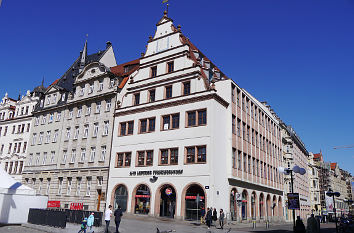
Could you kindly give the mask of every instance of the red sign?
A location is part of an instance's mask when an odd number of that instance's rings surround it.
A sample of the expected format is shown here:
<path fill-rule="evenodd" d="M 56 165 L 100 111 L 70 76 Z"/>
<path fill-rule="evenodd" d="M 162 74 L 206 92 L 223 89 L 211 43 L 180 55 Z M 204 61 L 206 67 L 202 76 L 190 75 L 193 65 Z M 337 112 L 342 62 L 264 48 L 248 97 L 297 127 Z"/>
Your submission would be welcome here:
<path fill-rule="evenodd" d="M 47 206 L 47 208 L 60 208 L 60 201 L 48 201 Z"/>
<path fill-rule="evenodd" d="M 150 195 L 135 195 L 136 198 L 150 198 Z"/>
<path fill-rule="evenodd" d="M 70 205 L 70 209 L 73 210 L 83 210 L 83 203 L 71 203 Z"/>
<path fill-rule="evenodd" d="M 171 188 L 166 188 L 165 193 L 165 194 L 169 196 L 170 195 L 171 195 L 173 191 L 172 190 Z"/>
<path fill-rule="evenodd" d="M 186 196 L 185 199 L 190 199 L 194 200 L 198 197 L 196 196 Z M 203 199 L 204 199 L 204 196 L 201 196 L 198 198 Z"/>

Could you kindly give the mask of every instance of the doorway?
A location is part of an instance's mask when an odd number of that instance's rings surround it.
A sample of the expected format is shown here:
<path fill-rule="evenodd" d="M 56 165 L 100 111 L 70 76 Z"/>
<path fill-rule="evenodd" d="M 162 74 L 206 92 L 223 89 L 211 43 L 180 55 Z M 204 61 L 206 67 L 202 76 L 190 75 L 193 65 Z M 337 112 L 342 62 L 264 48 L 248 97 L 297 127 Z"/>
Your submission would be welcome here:
<path fill-rule="evenodd" d="M 187 189 L 185 199 L 185 219 L 188 220 L 199 220 L 201 216 L 201 210 L 205 208 L 205 195 L 203 189 L 198 185 L 192 185 Z"/>
<path fill-rule="evenodd" d="M 174 218 L 175 214 L 176 202 L 176 193 L 173 187 L 169 185 L 165 185 L 167 186 L 163 186 L 160 190 L 161 194 L 160 201 L 160 217 L 165 217 Z"/>

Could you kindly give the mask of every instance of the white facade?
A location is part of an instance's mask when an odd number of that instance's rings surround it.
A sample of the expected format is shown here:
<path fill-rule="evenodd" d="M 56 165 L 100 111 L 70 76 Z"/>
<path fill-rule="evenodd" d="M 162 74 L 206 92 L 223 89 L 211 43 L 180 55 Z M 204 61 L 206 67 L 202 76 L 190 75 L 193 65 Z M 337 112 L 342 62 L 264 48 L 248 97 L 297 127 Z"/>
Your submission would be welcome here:
<path fill-rule="evenodd" d="M 34 93 L 31 94 L 28 90 L 26 94 L 19 100 L 16 101 L 8 97 L 7 93 L 0 104 L 0 162 L 2 168 L 18 181 L 22 181 L 22 173 L 26 156 L 29 141 L 32 118 L 32 112 L 38 101 L 39 97 Z"/>
<path fill-rule="evenodd" d="M 234 220 L 244 220 L 265 218 L 280 220 L 282 215 L 282 187 L 280 176 L 275 170 L 280 164 L 280 132 L 277 120 L 266 107 L 228 78 L 186 38 L 166 15 L 158 22 L 155 35 L 149 41 L 146 52 L 140 60 L 140 68 L 132 74 L 117 95 L 117 108 L 115 114 L 112 149 L 107 196 L 107 200 L 116 208 L 118 204 L 129 213 L 188 219 L 199 219 L 201 207 L 211 207 L 224 210 L 231 219 L 231 208 L 236 208 L 232 214 Z M 238 207 L 231 207 L 230 201 L 236 193 L 244 194 L 244 206 L 237 200 Z M 236 135 L 236 116 L 245 124 L 244 134 Z M 267 154 L 261 150 L 261 141 L 257 138 L 269 138 L 269 149 L 267 143 Z M 242 98 L 243 108 L 236 104 L 236 95 Z M 255 129 L 266 137 L 261 137 L 256 134 Z M 267 179 L 263 175 L 263 161 Z M 237 150 L 240 157 L 235 156 Z"/>

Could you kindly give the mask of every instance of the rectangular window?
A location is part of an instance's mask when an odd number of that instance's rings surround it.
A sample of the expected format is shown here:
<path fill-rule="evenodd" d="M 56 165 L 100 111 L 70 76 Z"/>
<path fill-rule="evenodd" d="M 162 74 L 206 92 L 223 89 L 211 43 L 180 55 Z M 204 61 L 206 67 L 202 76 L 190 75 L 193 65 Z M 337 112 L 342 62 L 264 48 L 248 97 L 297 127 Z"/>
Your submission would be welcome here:
<path fill-rule="evenodd" d="M 73 139 L 76 140 L 78 139 L 79 133 L 79 126 L 76 126 L 75 128 L 74 135 Z"/>
<path fill-rule="evenodd" d="M 156 92 L 154 88 L 153 90 L 149 90 L 149 102 L 154 102 L 155 100 L 155 94 Z"/>
<path fill-rule="evenodd" d="M 97 137 L 99 128 L 99 124 L 98 123 L 94 123 L 93 136 L 93 137 Z"/>
<path fill-rule="evenodd" d="M 151 76 L 152 78 L 157 76 L 157 66 L 153 66 L 152 68 L 151 66 Z"/>
<path fill-rule="evenodd" d="M 86 192 L 86 196 L 90 196 L 91 190 L 91 185 L 92 181 L 91 177 L 87 177 L 87 183 Z"/>
<path fill-rule="evenodd" d="M 165 89 L 165 99 L 173 98 L 172 97 L 172 85 L 168 86 L 166 86 Z"/>
<path fill-rule="evenodd" d="M 134 121 L 130 121 L 128 122 L 124 122 L 120 123 L 120 135 L 118 136 L 132 135 L 134 130 Z"/>
<path fill-rule="evenodd" d="M 231 87 L 231 92 L 232 102 L 235 103 L 236 103 L 235 92 L 236 87 L 232 84 Z"/>
<path fill-rule="evenodd" d="M 131 152 L 125 152 L 123 153 L 117 153 L 116 162 L 116 167 L 130 167 L 131 163 Z"/>
<path fill-rule="evenodd" d="M 26 153 L 27 143 L 28 142 L 24 142 L 23 147 L 23 151 L 21 152 Z"/>
<path fill-rule="evenodd" d="M 243 139 L 246 140 L 246 124 L 245 123 L 241 124 L 243 125 L 242 129 L 243 127 Z"/>
<path fill-rule="evenodd" d="M 192 147 L 186 147 L 186 162 L 187 164 L 196 163 L 206 163 L 206 146 L 194 146 Z"/>
<path fill-rule="evenodd" d="M 101 149 L 101 156 L 100 161 L 105 161 L 106 155 L 106 150 L 107 152 L 106 147 L 107 146 L 102 146 Z"/>
<path fill-rule="evenodd" d="M 140 101 L 140 93 L 136 93 L 135 95 L 134 93 L 134 105 L 139 105 Z"/>
<path fill-rule="evenodd" d="M 82 111 L 82 107 L 79 107 L 77 110 L 77 118 L 81 117 Z"/>
<path fill-rule="evenodd" d="M 54 133 L 53 137 L 53 141 L 51 142 L 56 143 L 57 142 L 58 134 L 59 134 L 59 130 L 55 130 Z"/>
<path fill-rule="evenodd" d="M 162 116 L 162 129 L 160 130 L 164 130 L 175 129 L 179 128 L 179 113 L 175 113 L 177 114 L 174 114 Z"/>
<path fill-rule="evenodd" d="M 46 138 L 46 142 L 44 143 L 49 143 L 50 142 L 51 132 L 52 131 L 47 131 Z"/>
<path fill-rule="evenodd" d="M 109 112 L 111 108 L 111 100 L 109 99 L 107 100 L 106 101 L 106 110 L 104 111 Z"/>
<path fill-rule="evenodd" d="M 50 112 L 49 117 L 48 123 L 52 123 L 53 121 L 54 115 L 55 114 L 51 113 Z"/>
<path fill-rule="evenodd" d="M 61 164 L 66 164 L 67 156 L 67 151 L 65 150 L 63 151 L 63 155 L 62 159 Z"/>
<path fill-rule="evenodd" d="M 84 87 L 80 87 L 79 96 L 83 96 L 84 94 Z"/>
<path fill-rule="evenodd" d="M 154 118 L 142 119 L 140 121 L 140 132 L 138 133 L 144 133 L 151 132 L 155 131 L 155 116 Z"/>
<path fill-rule="evenodd" d="M 159 165 L 177 165 L 178 163 L 178 148 L 172 148 L 168 149 L 161 149 L 160 152 L 160 160 Z"/>
<path fill-rule="evenodd" d="M 167 63 L 168 73 L 175 71 L 174 70 L 174 62 L 172 61 L 173 62 L 169 62 Z"/>
<path fill-rule="evenodd" d="M 56 121 L 60 121 L 61 117 L 61 112 L 57 112 L 56 119 Z"/>
<path fill-rule="evenodd" d="M 30 123 L 27 124 L 26 132 L 29 132 L 30 130 Z M 1 133 L 0 131 L 0 135 L 1 137 Z"/>
<path fill-rule="evenodd" d="M 50 187 L 51 179 L 49 178 L 48 177 L 47 182 L 46 195 L 49 195 L 50 191 Z"/>
<path fill-rule="evenodd" d="M 237 136 L 241 137 L 241 120 L 237 118 Z"/>
<path fill-rule="evenodd" d="M 94 89 L 94 85 L 92 82 L 89 86 L 88 94 L 89 94 L 93 93 Z"/>
<path fill-rule="evenodd" d="M 103 136 L 107 136 L 109 132 L 109 121 L 105 121 L 104 124 Z"/>
<path fill-rule="evenodd" d="M 187 127 L 198 126 L 206 125 L 207 121 L 207 113 L 206 109 L 201 109 L 203 110 L 196 110 L 187 112 Z"/>
<path fill-rule="evenodd" d="M 94 162 L 95 159 L 96 149 L 95 147 L 91 147 L 90 159 L 89 162 Z"/>
<path fill-rule="evenodd" d="M 236 116 L 234 115 L 232 115 L 232 133 L 235 134 L 236 134 Z"/>
<path fill-rule="evenodd" d="M 80 196 L 81 189 L 82 179 L 81 177 L 77 177 L 77 185 L 76 192 L 76 196 Z"/>
<path fill-rule="evenodd" d="M 94 113 L 99 114 L 100 113 L 101 107 L 101 102 L 97 102 L 96 105 L 96 112 Z"/>
<path fill-rule="evenodd" d="M 88 136 L 89 129 L 89 125 L 85 125 L 84 127 L 84 131 L 83 138 L 87 138 Z"/>
<path fill-rule="evenodd" d="M 70 177 L 68 177 L 67 180 L 67 191 L 66 195 L 70 195 L 71 193 L 72 182 L 72 178 Z"/>
<path fill-rule="evenodd" d="M 151 150 L 147 150 L 149 151 L 138 151 L 137 154 L 137 166 L 152 166 L 153 164 L 153 151 Z"/>
<path fill-rule="evenodd" d="M 82 148 L 81 151 L 80 162 L 83 163 L 85 162 L 86 156 L 86 149 Z"/>
<path fill-rule="evenodd" d="M 103 89 L 103 82 L 101 79 L 99 82 L 99 86 L 98 91 L 102 91 Z"/>
<path fill-rule="evenodd" d="M 71 119 L 72 119 L 73 115 L 73 110 L 71 109 L 69 109 L 69 113 L 68 118 Z"/>
<path fill-rule="evenodd" d="M 242 170 L 242 164 L 241 160 L 242 152 L 240 151 L 238 151 L 238 169 L 241 170 Z"/>
<path fill-rule="evenodd" d="M 243 165 L 244 165 L 243 167 L 244 169 L 243 168 L 244 172 L 247 172 L 247 156 L 248 155 L 244 154 L 243 159 Z"/>
<path fill-rule="evenodd" d="M 87 105 L 86 108 L 86 114 L 85 115 L 87 116 L 91 114 L 91 105 Z"/>
<path fill-rule="evenodd" d="M 62 177 L 61 177 L 57 178 L 59 179 L 58 186 L 58 193 L 56 194 L 61 195 L 62 193 L 63 179 Z"/>
<path fill-rule="evenodd" d="M 44 132 L 40 132 L 39 137 L 39 139 L 38 144 L 42 144 L 43 140 L 43 138 Z"/>
<path fill-rule="evenodd" d="M 53 164 L 55 159 L 55 151 L 51 151 L 51 154 L 50 163 Z"/>
<path fill-rule="evenodd" d="M 115 83 L 115 79 L 113 78 L 111 78 L 110 81 L 110 86 L 108 87 L 113 88 Z"/>
<path fill-rule="evenodd" d="M 70 128 L 67 128 L 66 133 L 66 140 L 69 140 L 70 138 Z"/>
<path fill-rule="evenodd" d="M 72 151 L 71 159 L 70 163 L 75 163 L 76 157 L 76 151 L 74 148 Z"/>
<path fill-rule="evenodd" d="M 183 95 L 189 95 L 191 90 L 190 89 L 190 81 L 186 82 L 183 82 Z"/>

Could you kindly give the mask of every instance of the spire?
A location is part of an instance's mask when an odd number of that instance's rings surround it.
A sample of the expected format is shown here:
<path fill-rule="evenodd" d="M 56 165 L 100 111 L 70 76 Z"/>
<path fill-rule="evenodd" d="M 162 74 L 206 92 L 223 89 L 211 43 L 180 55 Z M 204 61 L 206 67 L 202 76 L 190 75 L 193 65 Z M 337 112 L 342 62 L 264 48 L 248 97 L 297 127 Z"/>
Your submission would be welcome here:
<path fill-rule="evenodd" d="M 87 54 L 87 39 L 86 39 L 83 50 L 81 53 L 80 61 L 79 72 L 81 72 L 85 65 Z"/>

